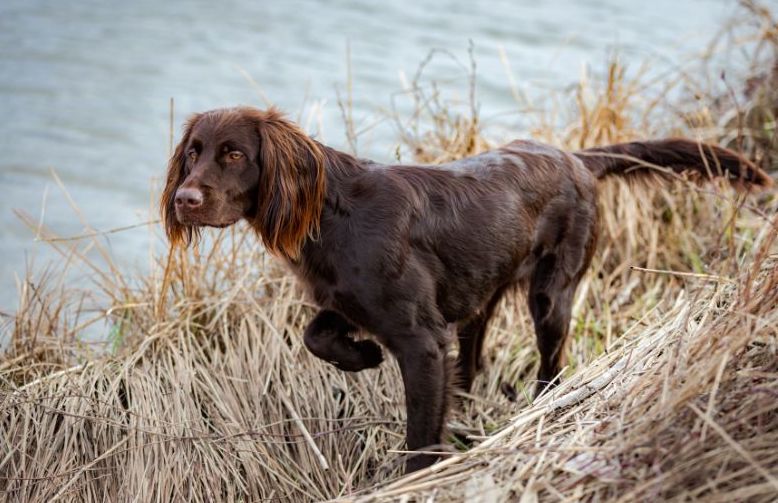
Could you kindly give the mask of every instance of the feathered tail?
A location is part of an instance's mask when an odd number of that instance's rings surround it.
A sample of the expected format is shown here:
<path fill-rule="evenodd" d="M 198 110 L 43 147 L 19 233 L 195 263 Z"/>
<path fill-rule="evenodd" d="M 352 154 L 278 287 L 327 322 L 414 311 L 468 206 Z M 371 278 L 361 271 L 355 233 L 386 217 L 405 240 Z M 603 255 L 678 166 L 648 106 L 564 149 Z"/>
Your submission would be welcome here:
<path fill-rule="evenodd" d="M 713 145 L 680 138 L 671 138 L 662 140 L 625 143 L 587 149 L 575 153 L 594 174 L 599 179 L 614 175 L 635 179 L 668 178 L 673 174 L 692 172 L 706 179 L 717 177 L 726 177 L 735 187 L 756 186 L 767 187 L 773 184 L 771 178 L 753 163 L 734 151 Z"/>

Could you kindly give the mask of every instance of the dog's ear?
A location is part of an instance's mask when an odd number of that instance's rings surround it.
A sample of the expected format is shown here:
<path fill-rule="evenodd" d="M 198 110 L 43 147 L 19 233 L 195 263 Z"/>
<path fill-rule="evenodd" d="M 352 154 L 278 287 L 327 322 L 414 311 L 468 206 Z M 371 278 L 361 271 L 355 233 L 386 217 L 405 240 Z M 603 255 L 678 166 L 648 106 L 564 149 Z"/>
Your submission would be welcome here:
<path fill-rule="evenodd" d="M 296 125 L 284 118 L 280 112 L 272 108 L 264 112 L 255 111 L 254 116 L 260 140 L 259 163 L 260 174 L 258 192 L 257 215 L 252 225 L 260 235 L 267 249 L 271 252 L 293 260 L 297 259 L 307 237 L 318 234 L 320 217 L 325 194 L 325 170 L 326 156 L 321 146 L 311 139 Z"/>
<path fill-rule="evenodd" d="M 186 165 L 187 155 L 186 151 L 192 129 L 200 118 L 201 114 L 195 114 L 188 119 L 184 126 L 184 135 L 176 147 L 169 161 L 166 182 L 160 201 L 160 211 L 167 237 L 173 245 L 183 244 L 188 245 L 198 231 L 191 226 L 185 226 L 178 222 L 175 212 L 175 193 L 186 179 Z"/>

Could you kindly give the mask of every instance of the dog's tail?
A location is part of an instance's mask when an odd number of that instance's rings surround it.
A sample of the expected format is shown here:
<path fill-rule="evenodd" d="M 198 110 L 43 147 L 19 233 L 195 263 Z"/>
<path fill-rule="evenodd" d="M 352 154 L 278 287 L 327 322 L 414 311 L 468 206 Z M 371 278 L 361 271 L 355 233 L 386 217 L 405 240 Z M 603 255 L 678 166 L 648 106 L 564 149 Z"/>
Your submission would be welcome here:
<path fill-rule="evenodd" d="M 769 187 L 772 183 L 771 177 L 753 163 L 734 151 L 713 145 L 680 138 L 671 138 L 662 140 L 625 143 L 587 149 L 575 153 L 594 174 L 599 179 L 614 175 L 641 180 L 656 178 L 667 178 L 684 173 L 690 173 L 701 178 L 727 177 L 732 185 L 741 188 L 752 186 Z"/>

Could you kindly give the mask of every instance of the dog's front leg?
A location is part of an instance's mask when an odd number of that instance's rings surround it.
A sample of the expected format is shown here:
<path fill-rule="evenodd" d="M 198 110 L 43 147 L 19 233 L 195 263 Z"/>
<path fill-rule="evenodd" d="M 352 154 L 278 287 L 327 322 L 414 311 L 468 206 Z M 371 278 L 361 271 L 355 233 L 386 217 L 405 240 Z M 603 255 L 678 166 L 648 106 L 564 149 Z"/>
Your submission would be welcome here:
<path fill-rule="evenodd" d="M 357 371 L 378 366 L 383 360 L 383 356 L 380 346 L 374 342 L 369 340 L 356 341 L 349 335 L 357 331 L 356 327 L 336 312 L 329 310 L 323 310 L 318 313 L 305 330 L 304 337 L 304 342 L 309 351 L 318 357 L 345 371 Z"/>
<path fill-rule="evenodd" d="M 404 383 L 407 413 L 407 445 L 409 450 L 426 450 L 433 451 L 439 449 L 442 442 L 442 434 L 447 404 L 447 375 L 446 352 L 439 342 L 444 337 L 435 337 L 432 333 L 425 336 L 414 336 L 393 347 L 393 351 L 397 357 Z M 431 465 L 440 457 L 434 454 L 417 454 L 410 456 L 406 464 L 406 474 Z"/>

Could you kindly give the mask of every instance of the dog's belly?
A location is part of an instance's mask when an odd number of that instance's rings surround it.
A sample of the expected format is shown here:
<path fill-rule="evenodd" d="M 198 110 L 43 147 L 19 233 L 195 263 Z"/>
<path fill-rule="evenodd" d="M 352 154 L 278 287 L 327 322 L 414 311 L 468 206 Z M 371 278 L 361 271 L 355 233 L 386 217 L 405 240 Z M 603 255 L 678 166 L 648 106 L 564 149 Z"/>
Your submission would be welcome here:
<path fill-rule="evenodd" d="M 500 239 L 483 239 L 473 243 L 469 247 L 451 248 L 437 254 L 441 272 L 436 275 L 436 301 L 438 309 L 448 323 L 453 323 L 468 319 L 483 309 L 495 295 L 507 286 L 521 281 L 522 271 L 529 269 L 523 266 L 528 259 L 531 243 L 514 228 L 503 228 Z"/>

